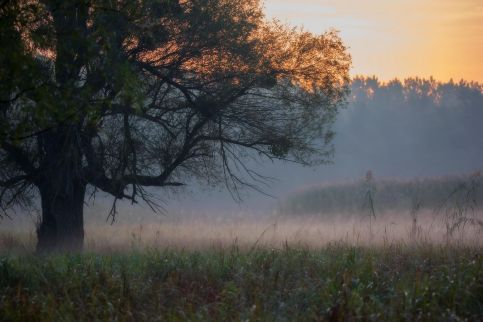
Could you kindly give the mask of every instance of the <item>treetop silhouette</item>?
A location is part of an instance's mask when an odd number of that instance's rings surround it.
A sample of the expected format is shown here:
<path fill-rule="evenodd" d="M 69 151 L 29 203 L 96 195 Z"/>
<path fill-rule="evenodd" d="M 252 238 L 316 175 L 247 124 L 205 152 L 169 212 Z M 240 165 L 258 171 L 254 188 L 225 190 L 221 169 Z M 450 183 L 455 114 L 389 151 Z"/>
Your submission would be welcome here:
<path fill-rule="evenodd" d="M 176 187 L 195 177 L 209 183 L 224 183 L 235 195 L 238 188 L 246 185 L 256 188 L 256 183 L 264 177 L 246 168 L 246 157 L 256 155 L 261 158 L 290 160 L 304 164 L 324 162 L 330 157 L 331 124 L 348 91 L 350 57 L 337 34 L 331 31 L 319 36 L 265 20 L 259 1 L 211 0 L 118 1 L 96 0 L 2 1 L 0 8 L 0 42 L 3 48 L 0 52 L 0 204 L 6 215 L 15 207 L 27 207 L 40 196 L 42 217 L 38 230 L 38 250 L 81 250 L 83 242 L 83 206 L 87 188 L 107 192 L 117 199 L 128 199 L 134 203 L 141 199 L 156 208 L 146 187 Z M 254 181 L 246 182 L 238 173 L 244 170 Z"/>

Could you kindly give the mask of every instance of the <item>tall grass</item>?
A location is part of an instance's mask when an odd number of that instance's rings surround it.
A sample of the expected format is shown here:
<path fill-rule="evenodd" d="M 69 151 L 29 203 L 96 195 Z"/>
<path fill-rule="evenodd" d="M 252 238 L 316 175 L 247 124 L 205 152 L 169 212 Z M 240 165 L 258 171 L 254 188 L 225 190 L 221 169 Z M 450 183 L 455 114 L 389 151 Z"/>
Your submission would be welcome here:
<path fill-rule="evenodd" d="M 389 179 L 374 179 L 371 172 L 371 178 L 343 183 L 328 184 L 306 188 L 291 195 L 281 202 L 279 207 L 281 213 L 289 215 L 308 215 L 329 216 L 335 213 L 351 215 L 362 214 L 365 206 L 367 206 L 368 198 L 367 194 L 370 190 L 374 210 L 382 212 L 388 211 L 405 211 L 414 207 L 414 201 L 418 199 L 419 209 L 434 210 L 439 208 L 444 204 L 449 206 L 466 202 L 476 209 L 483 207 L 483 177 L 478 173 L 467 176 L 437 177 L 407 180 Z"/>
<path fill-rule="evenodd" d="M 412 247 L 396 244 L 379 247 L 355 247 L 342 243 L 332 243 L 318 250 L 287 246 L 279 249 L 259 247 L 249 250 L 242 250 L 235 244 L 227 248 L 213 248 L 200 251 L 184 250 L 150 250 L 108 254 L 62 255 L 47 257 L 25 256 L 6 256 L 0 258 L 0 314 L 2 321 L 322 321 L 364 320 L 369 321 L 453 321 L 466 320 L 477 321 L 483 319 L 483 261 L 479 247 L 422 246 Z"/>
<path fill-rule="evenodd" d="M 435 210 L 424 208 L 417 196 L 412 198 L 410 211 L 380 211 L 377 196 L 380 188 L 368 174 L 364 187 L 366 202 L 364 215 L 349 216 L 345 213 L 334 214 L 329 218 L 318 216 L 292 216 L 232 219 L 210 218 L 167 220 L 161 224 L 86 226 L 86 254 L 60 254 L 43 257 L 32 255 L 36 238 L 32 232 L 0 233 L 0 321 L 9 321 L 483 321 L 483 279 L 482 226 L 469 221 L 482 218 L 475 196 L 478 182 L 463 183 Z"/>

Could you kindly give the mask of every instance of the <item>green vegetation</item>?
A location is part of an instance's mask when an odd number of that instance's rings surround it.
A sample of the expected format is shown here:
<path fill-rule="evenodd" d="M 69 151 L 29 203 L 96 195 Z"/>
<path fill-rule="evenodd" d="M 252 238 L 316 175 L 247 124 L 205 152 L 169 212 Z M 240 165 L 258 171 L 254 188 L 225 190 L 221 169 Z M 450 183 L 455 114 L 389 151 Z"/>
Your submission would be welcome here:
<path fill-rule="evenodd" d="M 243 250 L 235 245 L 228 249 L 209 249 L 202 251 L 145 250 L 114 254 L 55 255 L 47 257 L 9 255 L 0 257 L 0 315 L 3 321 L 187 321 L 342 321 L 346 320 L 383 321 L 451 321 L 468 320 L 475 321 L 483 319 L 483 259 L 480 248 L 447 245 L 443 246 L 428 245 L 410 246 L 392 244 L 373 248 L 361 248 L 335 242 L 323 248 L 314 250 L 286 246 L 279 249 L 260 248 Z"/>
<path fill-rule="evenodd" d="M 116 0 L 18 0 L 0 2 L 0 44 L 7 49 L 0 52 L 0 217 L 13 215 L 19 207 L 30 210 L 41 203 L 37 250 L 47 252 L 60 249 L 80 252 L 84 243 L 84 201 L 101 191 L 134 204 L 144 200 L 152 210 L 162 210 L 158 198 L 181 186 L 196 183 L 225 186 L 236 197 L 241 198 L 236 191 L 245 186 L 256 188 L 266 177 L 249 168 L 250 161 L 290 160 L 305 165 L 317 164 L 330 160 L 332 149 L 330 142 L 332 135 L 331 126 L 340 108 L 345 105 L 349 87 L 351 58 L 336 31 L 317 35 L 264 18 L 262 0 Z M 113 222 L 117 213 L 115 201 L 109 214 Z M 152 187 L 162 188 L 163 192 L 152 194 Z"/>
<path fill-rule="evenodd" d="M 479 189 L 483 183 L 483 178 L 478 172 L 470 176 L 459 176 L 405 180 L 387 179 L 373 180 L 369 186 L 366 180 L 361 180 L 347 183 L 323 185 L 306 189 L 286 198 L 280 206 L 281 213 L 285 214 L 320 215 L 331 215 L 335 213 L 344 214 L 364 214 L 364 210 L 369 210 L 367 200 L 369 191 L 376 212 L 393 211 L 412 211 L 425 209 L 437 212 L 446 212 L 452 208 L 461 208 L 460 211 L 470 212 L 479 210 L 483 204 L 483 189 Z"/>

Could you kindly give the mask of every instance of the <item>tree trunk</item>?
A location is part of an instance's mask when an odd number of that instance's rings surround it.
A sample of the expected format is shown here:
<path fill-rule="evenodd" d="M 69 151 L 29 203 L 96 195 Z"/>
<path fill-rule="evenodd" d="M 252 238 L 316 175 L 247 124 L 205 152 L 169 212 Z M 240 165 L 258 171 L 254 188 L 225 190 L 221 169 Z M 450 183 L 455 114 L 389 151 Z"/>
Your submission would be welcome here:
<path fill-rule="evenodd" d="M 46 134 L 42 137 L 41 146 L 44 153 L 44 170 L 41 178 L 36 182 L 40 193 L 42 210 L 42 219 L 37 231 L 38 242 L 37 247 L 38 252 L 64 251 L 75 252 L 82 251 L 84 238 L 83 217 L 83 211 L 86 183 L 82 175 L 82 155 L 80 151 L 75 128 L 66 126 Z"/>
<path fill-rule="evenodd" d="M 71 182 L 72 187 L 68 193 L 63 192 L 59 193 L 55 186 L 47 184 L 41 185 L 40 190 L 42 209 L 42 220 L 37 231 L 38 239 L 37 252 L 66 251 L 78 252 L 82 251 L 84 238 L 83 217 L 83 210 L 85 190 L 85 184 L 78 182 Z"/>
<path fill-rule="evenodd" d="M 42 220 L 37 230 L 38 239 L 37 252 L 65 251 L 70 252 L 81 252 L 83 248 L 84 235 L 83 220 L 83 212 L 85 189 L 85 184 L 81 182 L 71 182 L 71 189 L 59 193 L 55 186 L 47 184 L 41 185 L 40 190 L 42 209 Z"/>

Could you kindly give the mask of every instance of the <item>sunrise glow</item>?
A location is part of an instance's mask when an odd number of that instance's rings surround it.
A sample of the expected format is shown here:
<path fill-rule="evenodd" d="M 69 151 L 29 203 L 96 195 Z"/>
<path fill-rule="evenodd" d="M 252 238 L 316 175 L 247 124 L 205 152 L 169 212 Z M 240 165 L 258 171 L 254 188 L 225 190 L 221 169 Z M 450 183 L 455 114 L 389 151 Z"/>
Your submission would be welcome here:
<path fill-rule="evenodd" d="M 395 78 L 403 78 L 412 76 L 427 77 L 432 76 L 439 80 L 460 79 L 483 82 L 483 0 L 369 0 L 365 1 L 345 0 L 340 1 L 324 0 L 265 0 L 265 11 L 267 16 L 294 25 L 302 26 L 309 31 L 320 33 L 332 28 L 339 30 L 342 38 L 348 47 L 353 59 L 352 75 L 375 75 L 384 80 Z"/>

